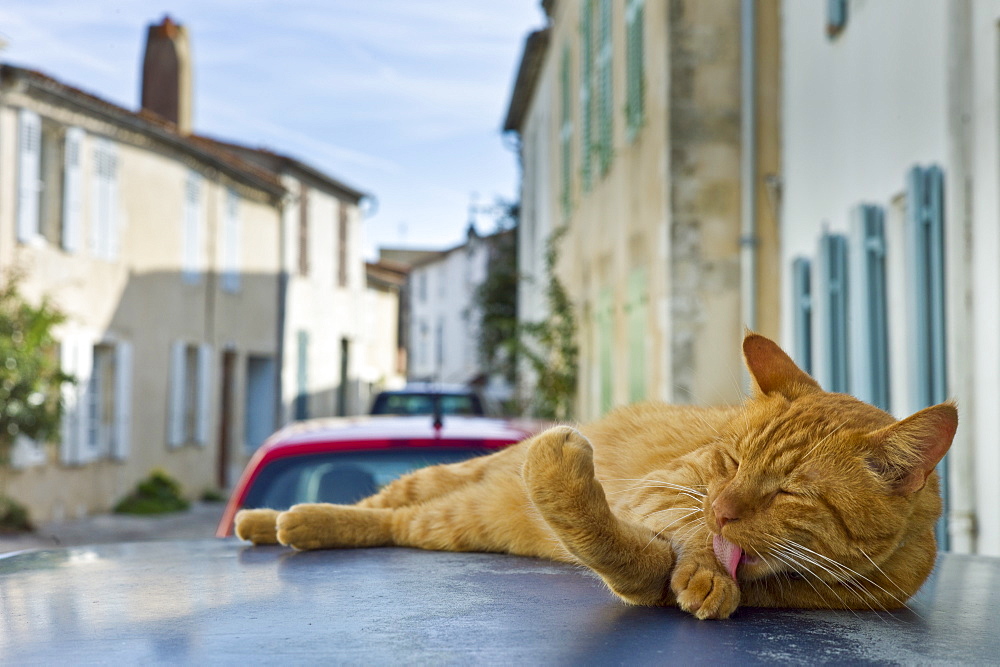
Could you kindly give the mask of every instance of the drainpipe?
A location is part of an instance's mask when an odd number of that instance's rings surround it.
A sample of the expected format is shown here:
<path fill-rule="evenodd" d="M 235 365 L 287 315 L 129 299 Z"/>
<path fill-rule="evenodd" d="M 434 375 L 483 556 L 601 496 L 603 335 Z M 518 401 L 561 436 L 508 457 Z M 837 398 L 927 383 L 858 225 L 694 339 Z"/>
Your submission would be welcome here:
<path fill-rule="evenodd" d="M 741 318 L 743 326 L 754 331 L 757 326 L 757 272 L 756 189 L 757 182 L 755 122 L 756 118 L 755 51 L 756 36 L 755 25 L 755 0 L 741 0 L 741 151 L 740 174 L 741 192 L 740 219 L 740 264 Z"/>

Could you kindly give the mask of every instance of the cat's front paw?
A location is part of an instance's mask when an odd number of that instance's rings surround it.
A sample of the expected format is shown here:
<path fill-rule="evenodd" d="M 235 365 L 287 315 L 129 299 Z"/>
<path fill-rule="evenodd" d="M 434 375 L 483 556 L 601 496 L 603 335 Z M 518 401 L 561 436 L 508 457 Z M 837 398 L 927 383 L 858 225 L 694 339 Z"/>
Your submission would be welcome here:
<path fill-rule="evenodd" d="M 564 483 L 576 484 L 589 482 L 594 479 L 593 449 L 589 441 L 577 430 L 568 426 L 556 426 L 539 435 L 530 448 L 523 469 L 522 474 L 530 490 L 544 489 L 561 490 L 559 486 Z"/>
<path fill-rule="evenodd" d="M 350 506 L 320 503 L 297 504 L 277 517 L 277 539 L 281 544 L 300 550 L 359 547 L 384 546 L 392 543 L 389 510 L 361 508 Z"/>
<path fill-rule="evenodd" d="M 675 595 L 679 607 L 701 619 L 726 619 L 738 608 L 740 600 L 740 591 L 738 585 L 728 574 L 721 571 L 711 563 L 703 563 L 698 560 L 679 561 L 674 571 L 671 581 L 671 587 Z"/>
<path fill-rule="evenodd" d="M 234 520 L 234 532 L 240 539 L 252 542 L 255 545 L 273 545 L 278 543 L 276 532 L 276 520 L 280 512 L 270 509 L 243 509 L 236 514 Z"/>

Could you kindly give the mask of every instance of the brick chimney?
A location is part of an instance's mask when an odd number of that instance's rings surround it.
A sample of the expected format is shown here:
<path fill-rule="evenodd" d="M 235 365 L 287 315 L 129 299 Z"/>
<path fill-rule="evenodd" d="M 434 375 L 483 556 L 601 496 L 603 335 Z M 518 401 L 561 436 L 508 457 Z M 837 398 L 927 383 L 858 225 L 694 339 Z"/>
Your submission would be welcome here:
<path fill-rule="evenodd" d="M 180 132 L 186 134 L 192 131 L 192 67 L 188 34 L 185 27 L 174 22 L 169 16 L 165 16 L 160 24 L 149 25 L 143 66 L 141 100 L 142 108 L 176 124 Z"/>

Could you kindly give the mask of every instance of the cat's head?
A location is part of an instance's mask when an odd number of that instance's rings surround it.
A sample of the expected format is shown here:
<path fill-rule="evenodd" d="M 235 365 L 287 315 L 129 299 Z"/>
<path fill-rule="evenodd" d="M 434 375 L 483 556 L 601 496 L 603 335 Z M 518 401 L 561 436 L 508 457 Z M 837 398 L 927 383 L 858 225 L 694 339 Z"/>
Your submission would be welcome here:
<path fill-rule="evenodd" d="M 816 577 L 816 585 L 875 572 L 911 542 L 909 551 L 921 562 L 912 567 L 930 572 L 934 548 L 932 529 L 941 509 L 934 468 L 950 447 L 957 427 L 957 410 L 951 402 L 927 408 L 901 421 L 850 396 L 826 392 L 773 342 L 756 334 L 748 334 L 743 343 L 744 358 L 756 391 L 718 442 L 706 500 L 707 523 L 715 536 L 715 551 L 725 566 L 743 582 L 778 576 Z"/>

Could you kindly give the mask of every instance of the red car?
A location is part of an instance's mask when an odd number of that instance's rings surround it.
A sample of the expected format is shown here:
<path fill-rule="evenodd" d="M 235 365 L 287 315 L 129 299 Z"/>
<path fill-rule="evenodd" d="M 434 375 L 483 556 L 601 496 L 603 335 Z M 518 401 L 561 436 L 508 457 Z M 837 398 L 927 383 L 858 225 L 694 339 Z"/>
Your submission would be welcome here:
<path fill-rule="evenodd" d="M 455 462 L 491 452 L 521 441 L 543 430 L 549 423 L 535 420 L 517 420 L 459 416 L 448 416 L 436 427 L 432 416 L 377 416 L 312 420 L 294 423 L 272 435 L 251 458 L 230 497 L 216 532 L 217 537 L 226 537 L 232 534 L 234 516 L 239 509 L 264 507 L 281 510 L 302 502 L 353 503 L 376 492 L 391 481 L 412 470 L 429 465 Z"/>

